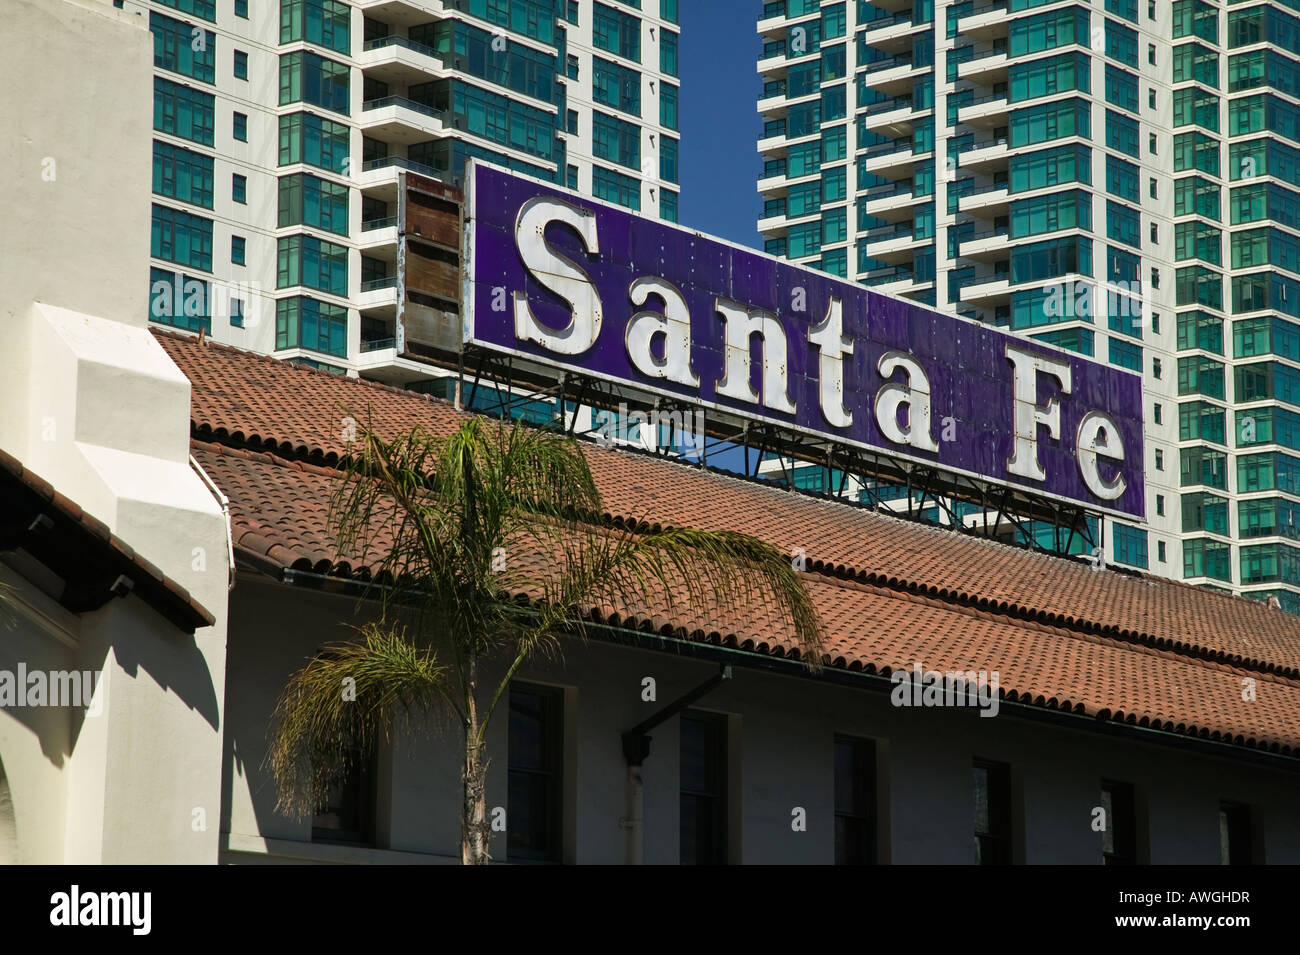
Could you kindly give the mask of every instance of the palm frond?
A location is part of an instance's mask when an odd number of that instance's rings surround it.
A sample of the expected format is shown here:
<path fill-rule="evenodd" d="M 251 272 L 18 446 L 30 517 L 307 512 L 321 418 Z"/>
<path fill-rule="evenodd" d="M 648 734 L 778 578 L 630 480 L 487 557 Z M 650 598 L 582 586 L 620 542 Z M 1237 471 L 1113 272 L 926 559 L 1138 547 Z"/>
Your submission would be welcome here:
<path fill-rule="evenodd" d="M 288 681 L 272 717 L 271 744 L 267 759 L 278 790 L 277 809 L 299 819 L 323 807 L 330 784 L 344 778 L 355 763 L 367 757 L 377 743 L 391 731 L 396 714 L 427 711 L 449 699 L 445 667 L 438 664 L 435 652 L 411 642 L 402 628 L 387 629 L 381 624 L 367 624 L 358 630 L 359 640 L 327 645 Z"/>

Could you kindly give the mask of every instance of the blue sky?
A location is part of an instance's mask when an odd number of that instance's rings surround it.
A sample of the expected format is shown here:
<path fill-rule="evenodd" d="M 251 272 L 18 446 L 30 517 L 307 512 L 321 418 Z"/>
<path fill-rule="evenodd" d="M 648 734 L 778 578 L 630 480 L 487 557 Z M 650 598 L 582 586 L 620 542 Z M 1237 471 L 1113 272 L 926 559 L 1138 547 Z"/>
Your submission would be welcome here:
<path fill-rule="evenodd" d="M 761 209 L 756 184 L 762 163 L 755 148 L 761 127 L 756 105 L 761 84 L 756 69 L 758 40 L 755 28 L 761 8 L 760 0 L 684 0 L 679 5 L 682 34 L 679 52 L 681 149 L 678 157 L 682 187 L 678 219 L 685 226 L 755 248 L 761 247 L 756 225 Z"/>

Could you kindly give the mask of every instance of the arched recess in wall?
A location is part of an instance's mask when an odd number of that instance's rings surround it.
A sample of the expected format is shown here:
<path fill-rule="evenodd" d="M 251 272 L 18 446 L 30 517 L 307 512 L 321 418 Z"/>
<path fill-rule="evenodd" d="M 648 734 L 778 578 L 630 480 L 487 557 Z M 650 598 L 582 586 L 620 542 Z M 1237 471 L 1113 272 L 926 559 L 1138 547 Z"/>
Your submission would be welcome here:
<path fill-rule="evenodd" d="M 0 762 L 0 865 L 16 864 L 18 860 L 16 825 L 11 794 L 3 764 Z"/>

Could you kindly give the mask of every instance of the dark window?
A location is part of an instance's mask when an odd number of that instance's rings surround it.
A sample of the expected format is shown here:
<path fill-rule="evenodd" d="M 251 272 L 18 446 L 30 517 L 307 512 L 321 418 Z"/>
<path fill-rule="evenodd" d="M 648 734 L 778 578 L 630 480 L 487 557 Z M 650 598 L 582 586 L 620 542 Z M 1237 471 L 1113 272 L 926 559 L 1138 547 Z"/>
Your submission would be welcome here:
<path fill-rule="evenodd" d="M 680 860 L 682 864 L 725 864 L 727 856 L 726 837 L 726 722 L 725 716 L 689 711 L 680 717 Z"/>
<path fill-rule="evenodd" d="M 507 831 L 507 857 L 513 860 L 560 861 L 561 832 L 562 710 L 562 691 L 552 688 L 512 683 L 510 690 Z"/>
<path fill-rule="evenodd" d="M 349 756 L 349 770 L 344 777 L 329 788 L 325 807 L 312 817 L 312 841 L 371 844 L 374 839 L 376 773 L 374 753 L 363 759 L 354 749 Z"/>
<path fill-rule="evenodd" d="M 1219 813 L 1221 864 L 1228 865 L 1253 865 L 1251 812 L 1249 807 L 1241 804 L 1226 802 L 1221 802 Z"/>
<path fill-rule="evenodd" d="M 1136 865 L 1136 802 L 1133 784 L 1103 780 L 1101 791 L 1101 805 L 1105 814 L 1105 828 L 1102 833 L 1102 850 L 1105 865 Z"/>
<path fill-rule="evenodd" d="M 981 865 L 1003 865 L 1011 863 L 1011 802 L 1010 767 L 1002 763 L 976 761 L 973 766 L 974 810 L 974 840 L 975 862 Z"/>
<path fill-rule="evenodd" d="M 840 865 L 861 865 L 874 864 L 876 860 L 875 845 L 875 745 L 873 741 L 836 737 L 834 742 L 835 750 L 835 864 Z"/>

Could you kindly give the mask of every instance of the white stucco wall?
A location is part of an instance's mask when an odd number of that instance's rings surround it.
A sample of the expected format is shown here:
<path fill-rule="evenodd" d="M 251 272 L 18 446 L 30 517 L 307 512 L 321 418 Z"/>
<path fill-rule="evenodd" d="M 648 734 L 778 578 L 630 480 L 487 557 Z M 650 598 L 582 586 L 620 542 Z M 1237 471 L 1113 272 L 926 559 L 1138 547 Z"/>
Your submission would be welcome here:
<path fill-rule="evenodd" d="M 82 720 L 79 712 L 56 708 L 0 710 L 0 752 L 13 801 L 19 856 L 29 862 L 215 862 L 228 573 L 226 521 L 216 500 L 189 464 L 189 384 L 146 329 L 150 215 L 146 197 L 151 189 L 152 41 L 145 19 L 116 11 L 107 0 L 11 0 L 0 36 L 0 120 L 11 133 L 0 142 L 0 164 L 8 186 L 0 199 L 0 319 L 7 341 L 0 354 L 0 447 L 118 534 L 131 548 L 175 580 L 218 618 L 216 626 L 185 636 L 134 597 L 112 601 L 94 614 L 37 613 L 43 595 L 18 577 L 19 622 L 14 633 L 0 633 L 0 666 L 95 667 L 110 699 L 101 718 Z M 206 829 L 181 831 L 177 818 L 189 827 L 198 807 L 207 810 Z"/>

